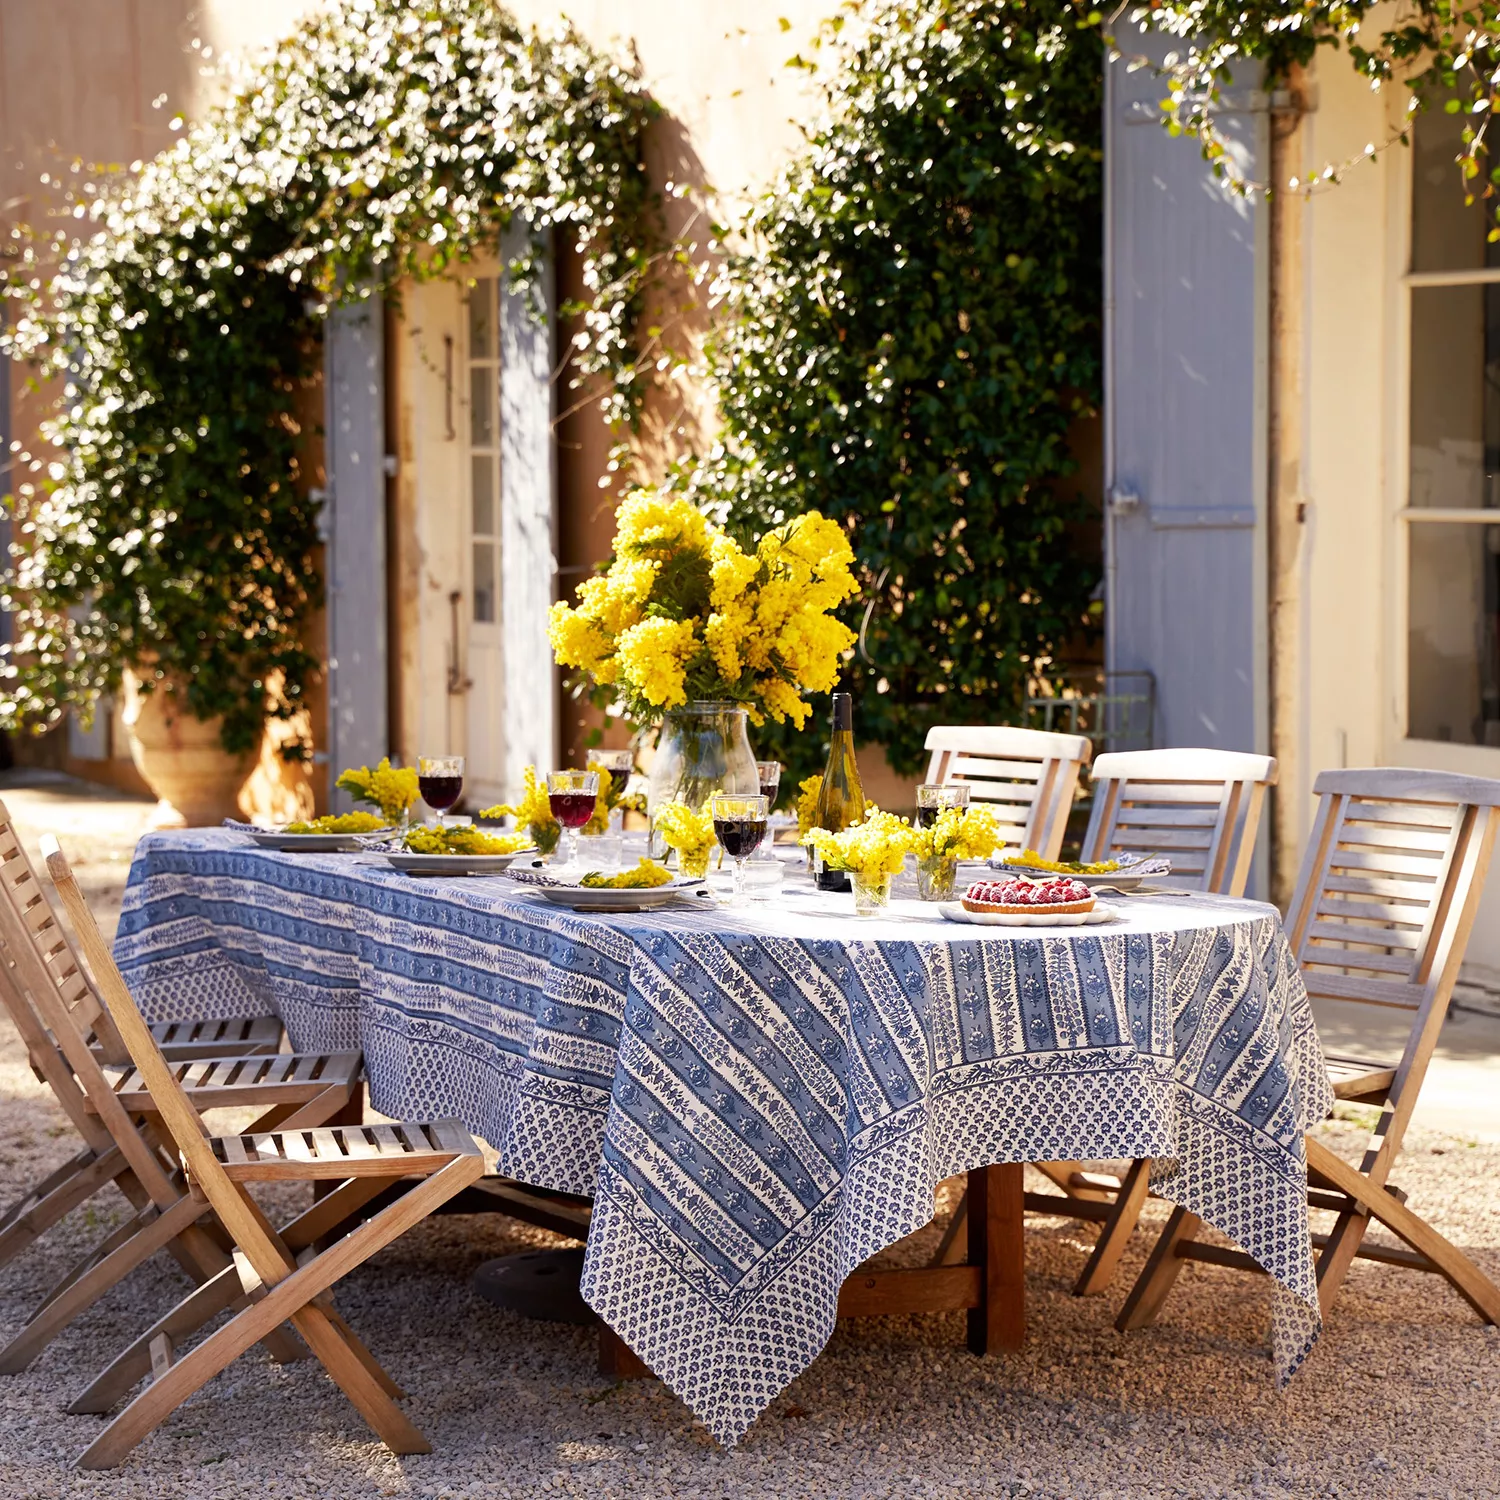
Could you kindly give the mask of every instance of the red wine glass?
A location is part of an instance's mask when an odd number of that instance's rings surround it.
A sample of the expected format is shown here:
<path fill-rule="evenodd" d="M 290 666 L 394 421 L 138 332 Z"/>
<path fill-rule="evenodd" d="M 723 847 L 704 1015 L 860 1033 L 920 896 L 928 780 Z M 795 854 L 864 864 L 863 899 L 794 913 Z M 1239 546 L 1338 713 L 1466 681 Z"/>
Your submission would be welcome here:
<path fill-rule="evenodd" d="M 595 810 L 599 785 L 599 772 L 568 770 L 551 772 L 548 776 L 548 791 L 551 813 L 564 828 L 562 869 L 571 869 L 578 860 L 577 831 L 589 822 Z"/>
<path fill-rule="evenodd" d="M 458 801 L 462 793 L 465 762 L 461 756 L 418 756 L 419 791 L 424 801 L 438 816 L 437 821 L 441 826 L 445 821 L 444 816 Z"/>
<path fill-rule="evenodd" d="M 768 802 L 764 795 L 740 795 L 717 793 L 711 803 L 716 837 L 721 847 L 734 860 L 734 880 L 731 904 L 739 905 L 747 899 L 744 877 L 745 860 L 761 845 L 767 830 Z"/>

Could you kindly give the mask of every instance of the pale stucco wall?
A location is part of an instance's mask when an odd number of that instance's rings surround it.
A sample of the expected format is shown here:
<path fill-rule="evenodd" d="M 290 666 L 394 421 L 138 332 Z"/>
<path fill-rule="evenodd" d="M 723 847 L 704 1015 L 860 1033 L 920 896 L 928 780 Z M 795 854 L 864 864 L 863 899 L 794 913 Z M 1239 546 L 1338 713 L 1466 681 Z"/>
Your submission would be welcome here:
<path fill-rule="evenodd" d="M 1294 367 L 1300 386 L 1297 457 L 1305 517 L 1297 557 L 1299 611 L 1296 688 L 1289 756 L 1283 754 L 1282 795 L 1292 798 L 1299 824 L 1299 849 L 1311 822 L 1313 779 L 1322 768 L 1381 764 L 1421 766 L 1500 778 L 1500 749 L 1411 740 L 1405 736 L 1406 562 L 1399 510 L 1406 504 L 1406 300 L 1402 279 L 1408 268 L 1410 152 L 1397 145 L 1300 203 L 1301 257 L 1295 280 L 1301 299 L 1301 326 L 1295 346 L 1276 351 Z M 1391 139 L 1406 99 L 1400 89 L 1372 95 L 1342 55 L 1322 54 L 1311 79 L 1310 110 L 1301 123 L 1301 168 L 1306 173 Z M 1493 870 L 1470 944 L 1467 974 L 1480 982 L 1500 985 L 1500 875 Z"/>

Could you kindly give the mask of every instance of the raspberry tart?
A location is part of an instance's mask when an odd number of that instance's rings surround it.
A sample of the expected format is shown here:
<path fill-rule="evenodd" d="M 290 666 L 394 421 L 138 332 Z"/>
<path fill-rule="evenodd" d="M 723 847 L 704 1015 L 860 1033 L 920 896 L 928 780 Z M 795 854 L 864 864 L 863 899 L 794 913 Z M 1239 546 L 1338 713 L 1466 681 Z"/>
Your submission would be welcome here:
<path fill-rule="evenodd" d="M 963 907 L 971 912 L 1036 915 L 1043 916 L 1087 913 L 1095 908 L 1095 895 L 1085 884 L 1067 877 L 1056 877 L 1044 880 L 1017 878 L 976 882 L 970 885 L 961 898 Z"/>

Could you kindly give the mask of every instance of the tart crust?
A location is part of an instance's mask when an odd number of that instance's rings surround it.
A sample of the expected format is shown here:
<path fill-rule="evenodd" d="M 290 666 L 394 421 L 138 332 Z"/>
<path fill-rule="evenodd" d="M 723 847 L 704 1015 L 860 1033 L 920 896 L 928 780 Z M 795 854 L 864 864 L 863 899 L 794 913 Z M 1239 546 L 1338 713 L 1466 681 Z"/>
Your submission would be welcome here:
<path fill-rule="evenodd" d="M 1030 903 L 1024 904 L 1012 904 L 978 901 L 965 896 L 961 899 L 963 907 L 970 911 L 985 913 L 1011 914 L 1059 915 L 1089 912 L 1094 909 L 1096 902 L 1094 897 L 1072 902 L 1045 904 Z"/>

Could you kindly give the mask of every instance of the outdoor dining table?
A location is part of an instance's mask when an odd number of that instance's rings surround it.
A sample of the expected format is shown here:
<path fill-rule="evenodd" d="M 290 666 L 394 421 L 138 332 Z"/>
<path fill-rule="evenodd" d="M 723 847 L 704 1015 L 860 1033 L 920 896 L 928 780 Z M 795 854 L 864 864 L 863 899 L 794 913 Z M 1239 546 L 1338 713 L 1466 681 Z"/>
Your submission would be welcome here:
<path fill-rule="evenodd" d="M 989 1164 L 1152 1157 L 1152 1189 L 1225 1233 L 1270 1273 L 1275 1375 L 1290 1380 L 1321 1330 L 1307 1216 L 1303 1130 L 1325 1116 L 1332 1101 L 1308 999 L 1272 906 L 1187 892 L 1114 899 L 1115 921 L 1086 927 L 996 927 L 953 924 L 925 903 L 896 899 L 884 916 L 856 918 L 851 899 L 791 879 L 776 899 L 737 908 L 690 897 L 648 912 L 576 914 L 505 878 L 409 878 L 374 855 L 275 854 L 226 829 L 150 834 L 137 846 L 115 954 L 148 1020 L 274 1012 L 299 1050 L 363 1048 L 374 1109 L 407 1118 L 456 1117 L 497 1151 L 499 1171 L 527 1185 L 594 1198 L 581 1290 L 592 1308 L 724 1443 L 732 1444 L 829 1340 L 846 1277 L 880 1250 L 929 1223 L 939 1181 Z"/>

